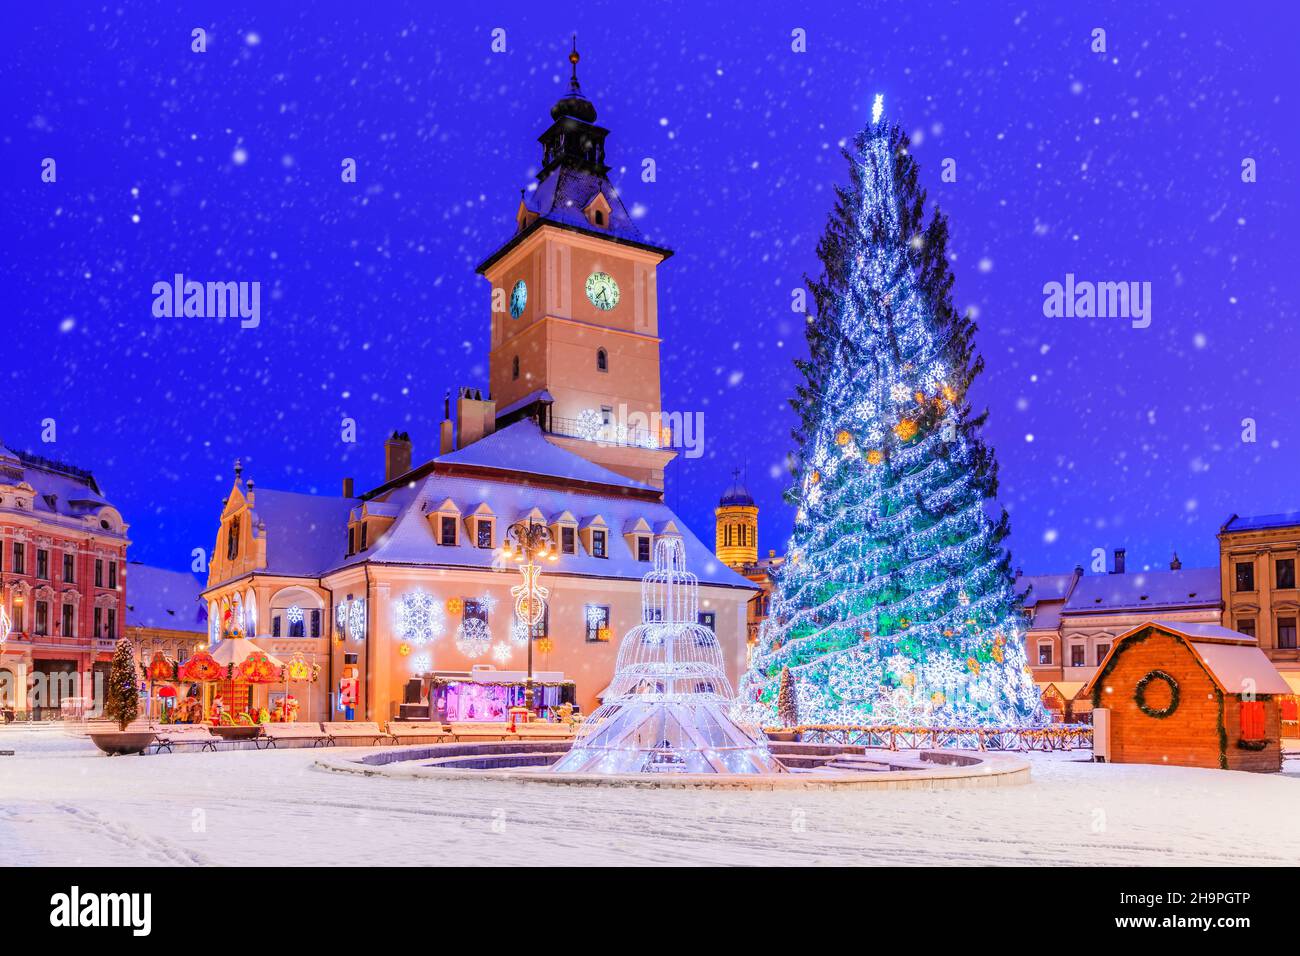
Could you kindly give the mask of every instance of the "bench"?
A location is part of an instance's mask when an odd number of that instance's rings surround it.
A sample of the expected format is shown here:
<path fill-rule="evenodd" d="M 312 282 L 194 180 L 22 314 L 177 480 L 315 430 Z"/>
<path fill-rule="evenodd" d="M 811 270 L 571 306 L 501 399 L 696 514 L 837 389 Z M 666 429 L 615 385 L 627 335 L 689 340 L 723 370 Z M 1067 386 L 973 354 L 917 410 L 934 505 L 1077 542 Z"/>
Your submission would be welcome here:
<path fill-rule="evenodd" d="M 441 742 L 448 739 L 449 733 L 443 724 L 438 721 L 389 721 L 386 728 L 388 733 L 396 743 Z"/>
<path fill-rule="evenodd" d="M 155 735 L 154 745 L 155 753 L 166 752 L 173 753 L 175 745 L 198 744 L 201 751 L 216 751 L 216 744 L 223 739 L 213 734 L 206 725 L 169 724 L 167 725 L 151 725 L 148 730 Z"/>
<path fill-rule="evenodd" d="M 258 749 L 275 748 L 280 741 L 310 741 L 313 747 L 326 745 L 329 741 L 329 737 L 318 722 L 269 722 L 263 725 L 262 736 L 255 741 Z"/>
<path fill-rule="evenodd" d="M 368 739 L 374 746 L 382 740 L 392 740 L 392 735 L 385 733 L 376 722 L 326 722 L 322 724 L 330 745 L 337 745 L 341 741 L 351 741 L 358 742 Z"/>
<path fill-rule="evenodd" d="M 514 738 L 506 722 L 491 722 L 469 721 L 467 722 L 450 722 L 450 735 L 457 740 L 474 739 L 507 740 Z"/>
<path fill-rule="evenodd" d="M 567 723 L 546 721 L 516 722 L 516 733 L 519 738 L 566 738 L 574 736 L 574 730 Z"/>

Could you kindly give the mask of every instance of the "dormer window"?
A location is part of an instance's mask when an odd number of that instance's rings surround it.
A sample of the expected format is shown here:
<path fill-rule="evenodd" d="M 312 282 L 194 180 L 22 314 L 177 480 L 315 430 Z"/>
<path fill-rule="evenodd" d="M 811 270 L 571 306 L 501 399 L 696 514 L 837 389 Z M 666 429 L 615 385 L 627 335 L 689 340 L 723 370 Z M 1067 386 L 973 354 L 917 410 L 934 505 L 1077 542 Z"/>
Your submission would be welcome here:
<path fill-rule="evenodd" d="M 592 556 L 599 558 L 607 558 L 607 539 L 605 530 L 596 529 L 592 531 Z"/>
<path fill-rule="evenodd" d="M 512 362 L 512 379 L 517 380 L 520 376 L 520 360 L 518 356 L 514 356 Z"/>
<path fill-rule="evenodd" d="M 363 551 L 368 548 L 368 528 L 366 523 L 362 522 L 360 525 L 360 550 Z"/>
<path fill-rule="evenodd" d="M 596 353 L 596 366 L 598 371 L 603 373 L 608 371 L 608 356 L 607 351 L 603 348 L 599 348 Z"/>
<path fill-rule="evenodd" d="M 228 559 L 232 560 L 237 557 L 239 544 L 239 519 L 236 517 L 231 520 L 228 530 L 228 544 L 227 553 Z"/>
<path fill-rule="evenodd" d="M 457 520 L 454 516 L 448 515 L 441 515 L 439 523 L 439 543 L 444 546 L 455 546 L 457 542 L 457 532 L 456 528 Z"/>
<path fill-rule="evenodd" d="M 491 549 L 493 546 L 493 521 L 486 519 L 478 519 L 476 523 L 476 546 L 481 549 Z"/>
<path fill-rule="evenodd" d="M 651 537 L 642 535 L 637 537 L 636 541 L 637 553 L 637 560 L 641 562 L 651 562 Z"/>
<path fill-rule="evenodd" d="M 569 526 L 563 526 L 560 530 L 560 538 L 561 552 L 565 554 L 574 554 L 576 550 L 576 528 Z"/>
<path fill-rule="evenodd" d="M 604 213 L 600 210 L 595 210 L 594 215 L 594 223 L 599 226 L 605 225 Z"/>

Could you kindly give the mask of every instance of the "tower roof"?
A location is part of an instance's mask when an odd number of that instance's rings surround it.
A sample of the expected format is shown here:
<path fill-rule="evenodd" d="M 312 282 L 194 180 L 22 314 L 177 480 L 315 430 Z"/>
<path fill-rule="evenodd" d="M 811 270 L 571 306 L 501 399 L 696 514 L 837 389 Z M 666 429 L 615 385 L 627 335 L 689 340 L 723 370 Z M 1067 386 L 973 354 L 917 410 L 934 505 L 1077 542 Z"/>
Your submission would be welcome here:
<path fill-rule="evenodd" d="M 588 123 L 594 123 L 598 115 L 595 106 L 581 91 L 576 71 L 580 56 L 576 48 L 576 33 L 573 39 L 573 48 L 569 56 L 571 67 L 571 78 L 568 92 L 551 109 L 551 117 L 557 121 L 564 117 L 570 117 Z"/>
<path fill-rule="evenodd" d="M 756 503 L 745 487 L 741 480 L 741 473 L 738 469 L 733 472 L 733 481 L 718 502 L 720 507 L 731 506 L 755 506 Z"/>

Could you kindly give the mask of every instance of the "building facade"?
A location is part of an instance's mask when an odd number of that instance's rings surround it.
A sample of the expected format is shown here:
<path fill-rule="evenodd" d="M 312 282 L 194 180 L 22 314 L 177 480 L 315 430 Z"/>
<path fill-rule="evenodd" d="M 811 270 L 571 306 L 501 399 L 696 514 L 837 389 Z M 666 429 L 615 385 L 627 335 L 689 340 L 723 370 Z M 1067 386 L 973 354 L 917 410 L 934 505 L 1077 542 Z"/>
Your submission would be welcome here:
<path fill-rule="evenodd" d="M 732 484 L 723 494 L 715 511 L 715 554 L 726 565 L 756 585 L 759 590 L 751 599 L 746 614 L 747 647 L 750 651 L 756 645 L 760 628 L 770 611 L 771 594 L 774 586 L 774 573 L 784 560 L 772 548 L 765 559 L 758 558 L 758 507 L 741 480 L 739 471 L 734 471 Z"/>
<path fill-rule="evenodd" d="M 106 681 L 116 638 L 120 635 L 125 601 L 125 564 L 128 528 L 117 509 L 104 497 L 91 473 L 45 458 L 0 447 L 0 701 L 12 705 L 17 712 L 44 718 L 58 715 L 69 704 L 80 714 L 94 694 L 96 676 Z"/>
<path fill-rule="evenodd" d="M 208 607 L 201 597 L 203 585 L 193 574 L 160 568 L 132 561 L 127 564 L 126 572 L 129 596 L 126 601 L 124 635 L 132 640 L 137 661 L 144 667 L 158 654 L 182 663 L 196 650 L 208 644 Z"/>
<path fill-rule="evenodd" d="M 671 252 L 645 240 L 607 176 L 604 129 L 595 125 L 596 110 L 578 87 L 576 52 L 569 91 L 552 109 L 537 186 L 518 205 L 513 234 L 477 268 L 490 284 L 490 391 L 462 388 L 444 410 L 438 454 L 419 463 L 408 436 L 395 432 L 385 443 L 383 480 L 359 493 L 348 478 L 338 498 L 258 488 L 238 470 L 223 508 L 206 591 L 212 640 L 245 634 L 277 658 L 296 654 L 324 664 L 326 676 L 310 705 L 315 713 L 382 721 L 431 700 L 449 680 L 517 685 L 525 678 L 531 646 L 534 677 L 550 688 L 569 682 L 582 709 L 594 709 L 613 674 L 619 636 L 642 621 L 641 583 L 660 539 L 681 539 L 689 570 L 700 577 L 700 617 L 722 646 L 730 679 L 737 680 L 746 663 L 746 610 L 755 586 L 720 562 L 663 503 L 664 469 L 674 456 L 669 430 L 661 426 L 657 267 Z M 523 604 L 528 576 L 506 548 L 511 525 L 545 526 L 552 542 L 535 583 L 546 590 L 544 605 Z M 520 621 L 533 606 L 543 609 L 532 628 Z"/>

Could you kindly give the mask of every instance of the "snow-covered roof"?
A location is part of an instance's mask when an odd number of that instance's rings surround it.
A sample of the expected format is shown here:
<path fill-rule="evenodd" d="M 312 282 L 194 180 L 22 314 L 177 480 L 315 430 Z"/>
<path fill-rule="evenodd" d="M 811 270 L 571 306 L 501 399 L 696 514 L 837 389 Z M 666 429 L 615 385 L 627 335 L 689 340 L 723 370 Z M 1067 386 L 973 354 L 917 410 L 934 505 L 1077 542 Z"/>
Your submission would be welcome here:
<path fill-rule="evenodd" d="M 29 485 L 33 489 L 32 512 L 50 519 L 75 519 L 79 525 L 83 518 L 111 505 L 101 492 L 91 473 L 53 460 L 23 452 L 16 452 L 0 444 L 0 485 Z"/>
<path fill-rule="evenodd" d="M 1089 685 L 1105 672 L 1111 658 L 1121 652 L 1128 638 L 1153 626 L 1181 637 L 1203 665 L 1222 691 L 1229 694 L 1255 693 L 1260 694 L 1292 694 L 1292 690 L 1265 653 L 1260 649 L 1255 638 L 1215 624 L 1159 620 L 1151 620 L 1133 628 L 1116 638 Z"/>
<path fill-rule="evenodd" d="M 545 389 L 534 390 L 534 391 L 498 410 L 495 416 L 502 418 L 517 410 L 538 402 L 550 404 L 554 402 L 554 397 Z"/>
<path fill-rule="evenodd" d="M 606 469 L 547 440 L 539 426 L 533 420 L 521 420 L 464 447 L 435 459 L 437 464 L 462 465 L 518 472 L 621 488 L 649 490 L 649 486 Z"/>
<path fill-rule="evenodd" d="M 255 493 L 253 515 L 254 528 L 265 523 L 267 542 L 267 572 L 297 576 L 316 576 L 325 570 L 342 562 L 346 556 L 346 538 L 349 512 L 359 504 L 358 499 L 320 496 L 257 487 Z"/>
<path fill-rule="evenodd" d="M 207 629 L 207 607 L 199 598 L 204 586 L 193 574 L 169 570 L 130 561 L 125 568 L 126 607 L 125 620 L 127 628 L 140 627 L 205 633 Z"/>
<path fill-rule="evenodd" d="M 1189 607 L 1213 607 L 1220 602 L 1220 573 L 1217 567 L 1173 570 L 1145 571 L 1116 574 L 1085 575 L 1079 579 L 1061 611 L 1066 615 L 1092 612 L 1165 609 Z"/>
<path fill-rule="evenodd" d="M 540 218 L 597 235 L 611 235 L 636 243 L 646 243 L 645 238 L 626 209 L 618 192 L 609 181 L 590 171 L 560 166 L 531 192 L 525 194 L 524 202 L 526 207 Z M 610 207 L 606 229 L 594 227 L 588 220 L 584 210 L 598 193 L 602 193 Z"/>
<path fill-rule="evenodd" d="M 461 533 L 457 546 L 440 545 L 429 517 L 449 498 L 465 515 L 484 502 L 498 519 L 497 542 L 507 525 L 537 510 L 544 517 L 570 512 L 584 529 L 601 519 L 608 528 L 607 558 L 592 557 L 580 543 L 575 554 L 561 556 L 558 562 L 547 567 L 548 574 L 576 574 L 639 580 L 651 567 L 639 559 L 622 532 L 644 520 L 647 532 L 672 521 L 685 544 L 688 568 L 699 576 L 702 583 L 755 589 L 753 584 L 724 565 L 662 502 L 650 498 L 619 495 L 615 489 L 603 493 L 503 478 L 445 475 L 436 472 L 425 477 L 413 494 L 408 496 L 400 518 L 366 551 L 350 556 L 344 564 L 356 564 L 367 560 L 383 563 L 464 567 L 487 569 L 499 564 L 496 550 L 476 547 L 472 536 Z"/>
<path fill-rule="evenodd" d="M 1265 529 L 1300 525 L 1300 512 L 1291 512 L 1254 516 L 1244 516 L 1232 515 L 1221 527 L 1222 532 L 1244 531 Z"/>
<path fill-rule="evenodd" d="M 1046 601 L 1063 601 L 1069 594 L 1070 586 L 1074 579 L 1074 573 L 1061 573 L 1063 574 L 1021 575 L 1015 579 L 1015 587 L 1026 607 L 1032 606 L 1036 603 Z"/>

